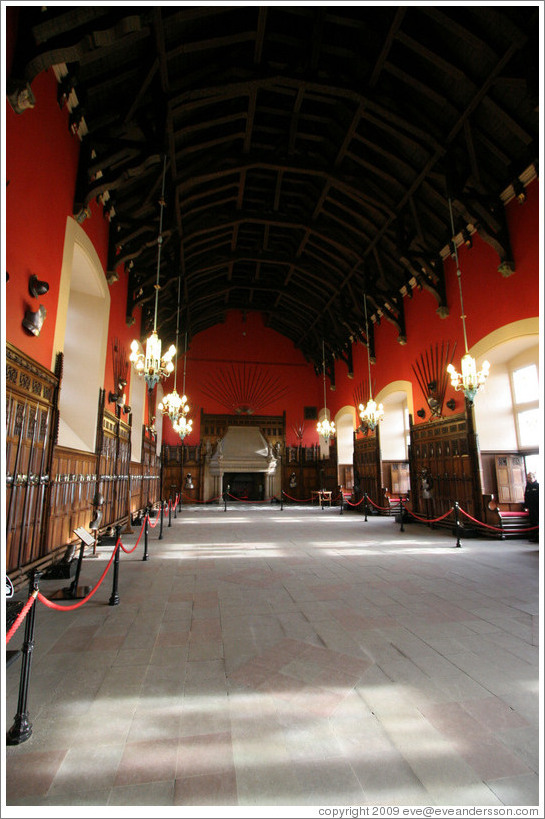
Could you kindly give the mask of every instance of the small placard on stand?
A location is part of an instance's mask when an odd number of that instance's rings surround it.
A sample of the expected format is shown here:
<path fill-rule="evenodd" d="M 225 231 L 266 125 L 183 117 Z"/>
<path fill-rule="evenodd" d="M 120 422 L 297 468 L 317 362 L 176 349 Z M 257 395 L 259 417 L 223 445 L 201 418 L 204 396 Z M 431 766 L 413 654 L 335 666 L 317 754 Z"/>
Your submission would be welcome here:
<path fill-rule="evenodd" d="M 88 546 L 94 546 L 95 541 L 93 536 L 82 527 L 78 527 L 80 528 L 73 530 L 76 535 Z"/>
<path fill-rule="evenodd" d="M 82 527 L 72 531 L 77 535 L 81 542 L 80 551 L 77 563 L 75 578 L 71 585 L 60 590 L 50 595 L 50 599 L 82 599 L 86 597 L 92 589 L 88 586 L 80 586 L 78 585 L 84 551 L 86 546 L 94 546 L 94 538 Z"/>

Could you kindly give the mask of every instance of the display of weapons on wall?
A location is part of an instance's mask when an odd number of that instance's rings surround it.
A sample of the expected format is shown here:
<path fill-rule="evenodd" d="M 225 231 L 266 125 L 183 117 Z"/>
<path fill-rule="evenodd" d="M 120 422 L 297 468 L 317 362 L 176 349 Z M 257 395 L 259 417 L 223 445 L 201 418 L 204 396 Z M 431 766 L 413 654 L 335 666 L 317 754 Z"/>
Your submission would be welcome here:
<path fill-rule="evenodd" d="M 208 397 L 217 401 L 231 412 L 238 414 L 252 415 L 278 400 L 286 394 L 288 388 L 281 383 L 280 379 L 271 375 L 257 365 L 247 367 L 244 361 L 242 366 L 232 366 L 221 371 L 201 387 L 201 391 Z"/>
<path fill-rule="evenodd" d="M 442 416 L 444 398 L 449 379 L 447 367 L 453 360 L 456 348 L 456 341 L 450 353 L 450 343 L 442 341 L 440 349 L 438 343 L 421 354 L 420 358 L 412 368 L 431 414 L 431 418 L 438 418 Z"/>

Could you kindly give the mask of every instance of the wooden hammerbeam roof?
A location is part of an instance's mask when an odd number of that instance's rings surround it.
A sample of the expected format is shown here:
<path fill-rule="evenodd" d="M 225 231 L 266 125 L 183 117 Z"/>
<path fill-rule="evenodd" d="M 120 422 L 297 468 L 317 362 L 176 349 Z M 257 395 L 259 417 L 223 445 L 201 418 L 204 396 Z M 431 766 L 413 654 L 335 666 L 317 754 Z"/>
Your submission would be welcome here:
<path fill-rule="evenodd" d="M 88 202 L 97 198 L 110 222 L 109 277 L 121 266 L 129 278 L 128 322 L 137 306 L 144 308 L 144 334 L 153 322 L 163 156 L 167 161 L 158 319 L 159 335 L 174 341 L 179 276 L 181 280 L 181 331 L 191 337 L 224 320 L 227 310 L 261 311 L 268 326 L 286 335 L 320 371 L 324 338 L 328 357 L 345 359 L 353 341 L 364 339 L 364 293 L 374 323 L 384 317 L 396 325 L 401 343 L 405 340 L 403 299 L 422 286 L 434 294 L 440 314 L 448 314 L 443 277 L 443 252 L 452 239 L 447 197 L 452 197 L 457 231 L 478 232 L 498 251 L 498 268 L 505 274 L 515 269 L 503 210 L 506 190 L 514 194 L 537 168 L 539 132 L 538 87 L 538 5 L 454 6 L 203 6 L 54 6 L 20 7 L 17 48 L 8 87 L 31 81 L 42 71 L 53 67 L 59 79 L 59 104 L 69 106 L 71 127 L 81 138 L 80 169 L 73 214 L 84 219 Z"/>

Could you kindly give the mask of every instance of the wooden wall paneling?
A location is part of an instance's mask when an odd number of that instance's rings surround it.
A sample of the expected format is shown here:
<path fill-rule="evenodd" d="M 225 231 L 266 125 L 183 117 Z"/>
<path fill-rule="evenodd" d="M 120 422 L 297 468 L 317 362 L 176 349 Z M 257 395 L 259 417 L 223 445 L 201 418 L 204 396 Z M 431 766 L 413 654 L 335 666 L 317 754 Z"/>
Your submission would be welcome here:
<path fill-rule="evenodd" d="M 142 501 L 142 468 L 140 463 L 131 460 L 129 468 L 129 505 L 131 517 L 135 515 L 145 507 Z"/>
<path fill-rule="evenodd" d="M 358 478 L 358 496 L 361 497 L 366 492 L 370 500 L 380 506 L 384 504 L 381 457 L 380 438 L 379 426 L 374 431 L 361 438 L 354 437 L 354 479 Z M 363 512 L 363 505 L 359 505 L 358 510 Z"/>
<path fill-rule="evenodd" d="M 202 448 L 200 444 L 191 446 L 183 445 L 183 460 L 181 461 L 180 478 L 180 483 L 178 486 L 178 491 L 182 490 L 191 500 L 202 500 L 203 488 L 203 453 Z M 185 486 L 185 479 L 190 472 L 194 489 L 187 489 Z"/>
<path fill-rule="evenodd" d="M 96 470 L 97 458 L 96 454 L 56 446 L 53 459 L 51 495 L 49 505 L 48 542 L 52 548 L 68 544 L 77 539 L 74 535 L 74 530 L 81 527 L 87 528 L 92 517 L 93 503 L 96 487 Z"/>
<path fill-rule="evenodd" d="M 53 374 L 7 341 L 6 348 L 6 512 L 6 562 L 8 572 L 19 569 L 37 559 L 43 552 L 45 511 L 50 479 L 51 455 L 56 432 L 56 411 L 59 384 L 62 373 L 62 356 L 58 358 L 56 372 Z"/>
<path fill-rule="evenodd" d="M 103 428 L 102 447 L 99 457 L 100 490 L 104 497 L 103 514 L 103 525 L 112 525 L 115 520 L 115 505 L 116 497 L 115 474 L 117 455 L 117 419 L 104 409 L 102 421 Z"/>
<path fill-rule="evenodd" d="M 144 427 L 142 454 L 142 473 L 143 485 L 142 489 L 143 505 L 158 503 L 161 499 L 161 469 L 160 460 L 156 453 L 156 442 L 153 436 L 149 435 Z"/>
<path fill-rule="evenodd" d="M 427 469 L 433 478 L 433 502 L 431 506 L 433 516 L 437 517 L 447 512 L 457 502 L 469 514 L 479 520 L 483 519 L 482 485 L 480 461 L 477 438 L 474 429 L 472 410 L 468 406 L 465 413 L 458 416 L 437 419 L 423 424 L 413 425 L 411 420 L 410 470 L 411 474 L 411 495 L 414 510 L 420 514 L 426 515 L 430 514 L 430 508 L 422 497 L 421 476 L 422 470 Z"/>
<path fill-rule="evenodd" d="M 119 418 L 117 424 L 116 430 L 117 436 L 117 445 L 115 475 L 115 500 L 114 521 L 117 522 L 127 519 L 130 513 L 129 494 L 129 480 L 131 448 L 131 429 L 129 425 Z"/>

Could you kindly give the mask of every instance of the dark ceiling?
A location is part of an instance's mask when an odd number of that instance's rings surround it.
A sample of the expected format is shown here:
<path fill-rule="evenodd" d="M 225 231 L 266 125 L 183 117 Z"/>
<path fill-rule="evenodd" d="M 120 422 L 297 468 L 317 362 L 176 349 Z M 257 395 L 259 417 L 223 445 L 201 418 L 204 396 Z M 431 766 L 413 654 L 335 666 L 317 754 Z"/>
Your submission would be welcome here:
<path fill-rule="evenodd" d="M 452 200 L 455 234 L 477 230 L 496 249 L 499 269 L 514 267 L 504 215 L 506 190 L 515 195 L 529 170 L 537 176 L 539 129 L 539 10 L 536 5 L 302 6 L 20 6 L 19 40 L 11 80 L 31 81 L 43 70 L 57 65 L 60 105 L 68 104 L 71 128 L 81 136 L 81 161 L 73 214 L 84 219 L 86 205 L 98 197 L 111 224 L 109 278 L 121 261 L 129 277 L 128 321 L 136 305 L 144 309 L 143 335 L 154 325 L 163 158 L 166 165 L 157 327 L 161 338 L 174 340 L 178 316 L 178 283 L 181 291 L 179 329 L 189 337 L 223 321 L 229 309 L 261 312 L 266 325 L 286 336 L 320 370 L 323 338 L 330 358 L 349 360 L 353 340 L 365 340 L 364 293 L 371 325 L 386 318 L 396 324 L 401 344 L 405 337 L 403 300 L 419 287 L 433 292 L 439 313 L 447 314 L 442 261 L 452 236 L 448 198 Z"/>

